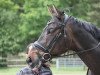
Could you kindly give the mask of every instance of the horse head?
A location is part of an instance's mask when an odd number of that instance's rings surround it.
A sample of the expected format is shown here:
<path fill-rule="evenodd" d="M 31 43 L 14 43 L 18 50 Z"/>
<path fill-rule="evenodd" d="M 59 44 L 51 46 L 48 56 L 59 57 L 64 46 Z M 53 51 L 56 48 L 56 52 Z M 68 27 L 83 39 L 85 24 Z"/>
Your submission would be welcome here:
<path fill-rule="evenodd" d="M 34 60 L 34 56 L 32 56 L 37 54 L 39 58 L 38 59 L 43 60 L 41 61 L 45 62 L 50 60 L 50 58 L 56 57 L 66 52 L 67 51 L 72 49 L 74 45 L 73 43 L 72 45 L 72 41 L 67 33 L 66 28 L 65 30 L 66 26 L 67 21 L 68 23 L 69 16 L 67 15 L 62 11 L 58 9 L 53 5 L 54 6 L 48 6 L 48 9 L 51 14 L 52 17 L 51 20 L 48 21 L 46 27 L 44 28 L 42 33 L 36 42 L 33 43 L 28 46 L 28 59 L 29 57 L 28 61 L 32 60 L 30 61 Z M 36 54 L 33 53 L 35 52 Z M 37 56 L 35 57 L 37 58 Z M 31 63 L 32 65 L 32 62 Z"/>
<path fill-rule="evenodd" d="M 48 21 L 46 27 L 44 28 L 42 33 L 38 40 L 33 44 L 39 49 L 47 53 L 51 54 L 52 57 L 58 56 L 64 53 L 69 50 L 73 49 L 73 46 L 75 49 L 74 44 L 73 42 L 72 44 L 72 41 L 68 34 L 67 35 L 67 31 L 66 29 L 67 25 L 65 24 L 68 24 L 70 17 L 64 13 L 65 12 L 58 9 L 53 5 L 54 6 L 48 6 L 48 9 L 51 14 L 51 18 L 52 16 L 51 20 Z"/>
<path fill-rule="evenodd" d="M 58 9 L 53 5 L 54 6 L 48 6 L 48 9 L 51 14 L 52 18 L 49 22 L 48 20 L 46 27 L 44 28 L 42 33 L 36 42 L 32 43 L 34 44 L 30 46 L 29 49 L 32 50 L 35 48 L 36 52 L 36 54 L 37 52 L 39 56 L 40 54 L 40 58 L 37 59 L 40 59 L 45 62 L 50 60 L 51 57 L 55 57 L 56 55 L 56 57 L 68 51 L 69 50 L 74 50 L 76 53 L 77 55 L 78 53 L 81 58 L 90 69 L 95 72 L 93 68 L 94 67 L 98 70 L 98 65 L 94 66 L 91 66 L 91 61 L 95 63 L 95 60 L 94 62 L 93 60 L 94 60 L 97 58 L 92 56 L 94 55 L 96 55 L 98 54 L 92 51 L 97 48 L 100 44 L 100 42 L 98 45 L 98 41 L 87 31 L 82 26 L 81 22 L 79 22 L 72 19 L 75 19 L 67 15 L 62 11 Z M 89 57 L 88 53 L 89 52 L 92 53 Z M 95 59 L 90 59 L 93 57 Z M 89 62 L 87 59 L 87 58 L 90 60 Z M 96 62 L 98 62 L 100 61 L 96 61 Z M 99 70 L 98 73 L 99 75 Z M 99 51 L 98 49 L 97 51 Z M 91 49 L 91 52 L 90 51 Z M 81 54 L 82 53 L 84 54 Z"/>

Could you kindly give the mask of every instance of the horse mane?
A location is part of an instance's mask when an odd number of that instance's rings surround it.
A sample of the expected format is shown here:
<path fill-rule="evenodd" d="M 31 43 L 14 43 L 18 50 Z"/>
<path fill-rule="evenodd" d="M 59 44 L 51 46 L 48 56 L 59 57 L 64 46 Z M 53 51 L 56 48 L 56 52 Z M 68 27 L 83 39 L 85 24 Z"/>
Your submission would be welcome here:
<path fill-rule="evenodd" d="M 88 22 L 79 20 L 73 17 L 71 17 L 68 22 L 67 27 L 67 32 L 69 33 L 67 33 L 70 39 L 74 41 L 74 42 L 77 47 L 82 49 L 81 45 L 79 43 L 76 38 L 75 39 L 74 33 L 77 32 L 79 33 L 81 32 L 78 32 L 77 27 L 79 27 L 79 29 L 83 29 L 87 32 L 90 33 L 94 38 L 97 34 L 97 32 L 98 30 L 95 25 L 92 24 Z M 73 32 L 73 27 L 74 29 L 74 30 L 75 32 Z M 75 27 L 76 28 L 74 28 L 74 27 Z M 76 34 L 77 34 L 78 33 L 76 33 Z"/>
<path fill-rule="evenodd" d="M 96 27 L 97 26 L 89 22 L 77 19 L 73 17 L 71 17 L 70 20 L 71 22 L 69 23 L 76 25 L 77 25 L 84 28 L 86 31 L 90 33 L 93 37 L 97 39 L 98 35 L 100 35 L 100 29 Z"/>

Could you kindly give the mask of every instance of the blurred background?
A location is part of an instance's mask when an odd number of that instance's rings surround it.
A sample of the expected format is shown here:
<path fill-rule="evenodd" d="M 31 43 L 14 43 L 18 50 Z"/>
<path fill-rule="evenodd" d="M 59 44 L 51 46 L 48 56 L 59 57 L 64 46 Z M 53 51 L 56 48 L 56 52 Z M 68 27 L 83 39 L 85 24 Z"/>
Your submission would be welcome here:
<path fill-rule="evenodd" d="M 63 10 L 69 15 L 73 16 L 82 20 L 84 20 L 92 23 L 98 26 L 99 28 L 100 24 L 100 0 L 0 0 L 0 75 L 15 75 L 22 67 L 26 66 L 25 58 L 25 54 L 26 46 L 30 43 L 35 42 L 33 41 L 37 40 L 41 33 L 47 22 L 51 18 L 49 12 L 48 14 L 47 5 L 53 4 L 59 8 Z M 77 55 L 73 56 L 71 56 L 64 58 L 56 58 L 52 60 L 51 66 L 51 70 L 52 70 L 54 75 L 86 75 L 86 72 L 87 68 Z"/>

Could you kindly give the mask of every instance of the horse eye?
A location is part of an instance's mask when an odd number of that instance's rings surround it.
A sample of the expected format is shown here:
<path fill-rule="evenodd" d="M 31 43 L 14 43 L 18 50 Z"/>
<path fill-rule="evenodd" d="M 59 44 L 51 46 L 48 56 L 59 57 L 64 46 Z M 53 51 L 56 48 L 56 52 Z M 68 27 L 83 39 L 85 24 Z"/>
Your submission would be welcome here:
<path fill-rule="evenodd" d="M 53 32 L 55 30 L 52 28 L 48 29 L 47 30 L 47 34 L 49 34 Z"/>

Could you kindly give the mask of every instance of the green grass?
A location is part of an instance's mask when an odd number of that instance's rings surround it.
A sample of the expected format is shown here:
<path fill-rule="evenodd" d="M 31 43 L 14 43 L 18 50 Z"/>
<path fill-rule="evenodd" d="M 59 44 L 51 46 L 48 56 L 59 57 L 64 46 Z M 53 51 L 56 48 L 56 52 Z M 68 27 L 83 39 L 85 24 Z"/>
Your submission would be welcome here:
<path fill-rule="evenodd" d="M 65 75 L 63 74 L 68 75 L 79 75 L 77 74 L 82 75 L 86 75 L 86 71 L 81 69 L 82 68 L 69 68 L 71 67 L 67 68 L 63 68 L 57 69 L 55 67 L 51 67 L 51 69 L 53 73 L 53 75 Z M 0 75 L 16 75 L 16 73 L 22 68 L 20 67 L 16 67 L 14 68 L 0 68 Z"/>
<path fill-rule="evenodd" d="M 53 74 L 55 75 L 56 74 L 63 75 L 67 74 L 65 75 L 86 75 L 86 70 L 82 70 L 84 69 L 81 67 L 78 68 L 74 67 L 61 68 L 57 69 L 58 68 L 51 67 Z"/>
<path fill-rule="evenodd" d="M 16 71 L 17 72 L 21 69 L 19 68 L 0 68 L 0 75 L 16 75 Z"/>

